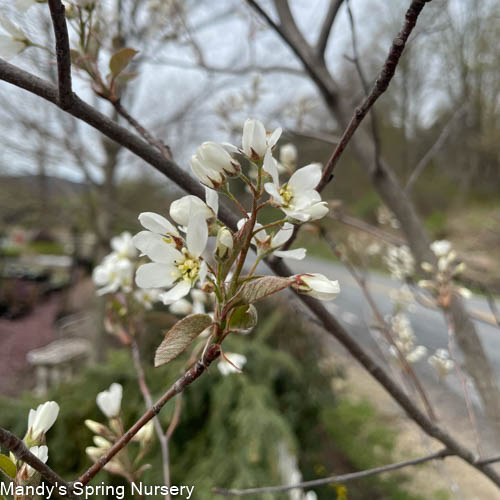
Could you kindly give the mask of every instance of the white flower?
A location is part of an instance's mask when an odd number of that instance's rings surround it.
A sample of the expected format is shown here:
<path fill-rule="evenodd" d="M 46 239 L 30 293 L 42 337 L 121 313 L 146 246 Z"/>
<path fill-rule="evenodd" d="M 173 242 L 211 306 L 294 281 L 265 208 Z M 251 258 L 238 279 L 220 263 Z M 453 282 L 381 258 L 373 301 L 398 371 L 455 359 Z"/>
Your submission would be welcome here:
<path fill-rule="evenodd" d="M 185 243 L 178 231 L 168 220 L 161 216 L 150 212 L 139 214 L 139 221 L 148 231 L 142 231 L 134 236 L 133 240 L 136 247 L 150 258 L 153 262 L 141 265 L 137 270 L 136 277 L 136 284 L 142 288 L 157 288 L 172 287 L 168 292 L 162 293 L 160 297 L 165 305 L 169 305 L 188 294 L 191 289 L 198 280 L 203 284 L 207 271 L 207 266 L 201 255 L 206 246 L 208 238 L 208 228 L 203 212 L 198 211 L 191 214 L 187 226 Z"/>
<path fill-rule="evenodd" d="M 267 151 L 271 151 L 274 147 L 281 136 L 282 130 L 281 128 L 277 128 L 270 134 L 267 133 L 263 124 L 258 120 L 249 118 L 244 122 L 242 141 L 242 149 L 245 155 L 250 159 L 261 159 L 265 156 Z"/>
<path fill-rule="evenodd" d="M 221 359 L 218 364 L 218 368 L 222 375 L 226 376 L 232 373 L 240 373 L 247 361 L 247 358 L 243 355 L 235 353 L 225 353 L 224 356 L 229 359 L 230 363 L 224 359 Z M 239 369 L 239 370 L 234 366 L 232 365 L 236 365 Z"/>
<path fill-rule="evenodd" d="M 30 447 L 29 451 L 38 458 L 41 462 L 46 463 L 48 459 L 48 447 L 44 445 L 40 446 L 36 446 Z M 27 463 L 27 473 L 28 477 L 32 477 L 37 471 L 29 465 Z"/>
<path fill-rule="evenodd" d="M 288 143 L 281 147 L 279 157 L 280 163 L 286 167 L 292 169 L 295 167 L 297 160 L 297 149 L 294 144 Z"/>
<path fill-rule="evenodd" d="M 209 188 L 216 189 L 226 181 L 226 176 L 233 176 L 238 174 L 241 168 L 239 164 L 223 147 L 216 143 L 212 142 L 204 142 L 197 150 L 195 155 L 191 157 L 190 165 L 193 172 L 198 178 L 200 182 Z"/>
<path fill-rule="evenodd" d="M 0 25 L 10 36 L 0 34 L 0 56 L 8 60 L 25 50 L 31 43 L 30 41 L 24 33 L 4 15 L 0 14 Z"/>
<path fill-rule="evenodd" d="M 449 241 L 445 240 L 437 240 L 439 241 L 434 241 L 430 246 L 431 249 L 438 258 L 446 256 L 450 251 L 451 249 L 451 244 Z"/>
<path fill-rule="evenodd" d="M 152 309 L 154 303 L 160 300 L 161 292 L 157 289 L 139 289 L 134 291 L 134 297 L 136 301 L 148 310 Z"/>
<path fill-rule="evenodd" d="M 217 215 L 217 212 L 212 209 L 209 205 L 202 201 L 199 197 L 192 195 L 187 195 L 176 200 L 171 203 L 169 213 L 171 218 L 180 226 L 187 227 L 190 215 L 195 212 L 198 212 L 202 214 L 206 220 L 213 218 Z M 207 188 L 207 197 L 213 197 L 208 192 L 215 193 L 216 199 L 218 196 L 216 192 Z"/>
<path fill-rule="evenodd" d="M 421 360 L 427 353 L 427 348 L 424 346 L 420 345 L 418 346 L 406 355 L 406 358 L 409 363 L 415 363 Z"/>
<path fill-rule="evenodd" d="M 137 256 L 137 252 L 132 240 L 132 235 L 128 232 L 124 232 L 117 236 L 113 237 L 110 242 L 110 245 L 113 251 L 121 258 L 134 258 Z"/>
<path fill-rule="evenodd" d="M 36 410 L 31 409 L 28 418 L 28 432 L 31 438 L 35 441 L 47 432 L 52 427 L 56 420 L 60 409 L 58 404 L 52 400 L 39 405 Z"/>
<path fill-rule="evenodd" d="M 449 358 L 449 352 L 445 349 L 437 349 L 433 355 L 428 358 L 428 363 L 435 369 L 439 376 L 444 377 L 450 373 L 453 369 L 455 365 L 454 361 Z"/>
<path fill-rule="evenodd" d="M 302 221 L 315 220 L 324 217 L 328 212 L 328 207 L 326 202 L 321 201 L 321 196 L 315 189 L 319 182 L 322 174 L 321 165 L 317 163 L 313 163 L 298 170 L 292 175 L 287 183 L 280 187 L 278 182 L 268 183 L 265 184 L 265 189 L 271 197 L 274 204 L 278 206 L 287 216 L 294 220 Z"/>
<path fill-rule="evenodd" d="M 169 306 L 169 310 L 174 314 L 182 316 L 185 316 L 189 314 L 201 314 L 205 313 L 205 306 L 207 303 L 209 298 L 207 294 L 201 290 L 196 288 L 193 288 L 190 293 L 190 296 L 193 302 L 190 302 L 183 298 L 178 300 Z"/>
<path fill-rule="evenodd" d="M 387 254 L 384 258 L 392 277 L 396 279 L 403 280 L 408 276 L 411 276 L 414 272 L 414 260 L 409 248 L 405 245 L 399 246 L 401 247 L 392 246 L 387 249 Z"/>
<path fill-rule="evenodd" d="M 224 259 L 232 251 L 234 244 L 233 237 L 231 231 L 227 227 L 223 226 L 219 230 L 217 234 L 216 245 L 216 254 L 220 259 Z"/>
<path fill-rule="evenodd" d="M 113 418 L 118 417 L 120 412 L 123 389 L 122 385 L 117 383 L 113 383 L 108 390 L 103 391 L 98 394 L 96 398 L 96 402 L 99 408 L 104 414 L 108 418 Z"/>
<path fill-rule="evenodd" d="M 131 291 L 132 287 L 133 273 L 134 267 L 131 261 L 127 258 L 122 257 L 116 252 L 112 252 L 103 259 L 102 263 L 94 268 L 92 278 L 95 284 L 99 287 L 97 294 L 102 295 L 109 293 L 114 293 L 121 289 L 127 293 Z"/>
<path fill-rule="evenodd" d="M 303 274 L 292 276 L 296 280 L 296 284 L 294 287 L 300 292 L 311 296 L 317 299 L 326 301 L 335 299 L 340 292 L 340 287 L 337 280 L 333 281 L 320 274 L 315 273 L 313 274 Z"/>

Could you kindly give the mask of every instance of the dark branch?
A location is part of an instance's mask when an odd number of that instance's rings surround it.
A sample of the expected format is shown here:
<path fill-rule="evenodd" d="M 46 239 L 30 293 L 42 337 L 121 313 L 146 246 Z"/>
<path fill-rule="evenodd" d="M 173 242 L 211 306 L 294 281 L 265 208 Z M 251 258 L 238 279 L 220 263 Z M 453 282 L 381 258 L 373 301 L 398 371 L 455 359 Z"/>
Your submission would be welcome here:
<path fill-rule="evenodd" d="M 415 26 L 418 18 L 425 4 L 432 0 L 413 0 L 406 13 L 405 20 L 403 27 L 392 43 L 390 50 L 383 67 L 377 78 L 373 87 L 370 93 L 356 109 L 352 118 L 343 134 L 340 142 L 334 151 L 325 168 L 320 182 L 317 187 L 318 191 L 322 191 L 332 178 L 333 171 L 348 143 L 370 109 L 376 101 L 386 90 L 395 73 L 395 71 L 407 41 Z"/>
<path fill-rule="evenodd" d="M 344 0 L 331 0 L 325 19 L 323 23 L 316 47 L 316 52 L 318 57 L 324 58 L 324 56 L 328 42 L 332 27 L 337 15 L 340 8 Z"/>
<path fill-rule="evenodd" d="M 48 0 L 54 31 L 56 46 L 56 51 L 58 72 L 59 106 L 63 109 L 67 109 L 71 106 L 73 99 L 71 76 L 71 59 L 69 43 L 69 39 L 65 15 L 65 7 L 60 0 Z"/>
<path fill-rule="evenodd" d="M 440 427 L 431 422 L 376 360 L 357 343 L 320 302 L 306 295 L 299 295 L 300 299 L 315 316 L 327 333 L 335 337 L 368 372 L 380 383 L 405 411 L 426 433 L 442 442 L 446 448 L 482 472 L 500 487 L 500 476 L 491 468 L 477 463 L 474 454 L 458 442 Z M 125 147 L 171 179 L 180 187 L 189 193 L 204 198 L 204 192 L 200 184 L 173 162 L 166 159 L 161 154 L 139 137 L 120 126 L 75 96 L 75 100 L 68 112 L 89 124 L 111 139 Z M 0 59 L 0 79 L 6 81 L 31 92 L 57 105 L 57 89 L 52 85 Z M 287 265 L 280 260 L 267 263 L 277 275 L 288 277 L 293 274 Z M 237 215 L 223 206 L 219 211 L 220 219 L 232 228 L 236 227 Z M 112 449 L 115 455 L 132 437 L 127 433 L 126 441 L 117 449 L 118 442 Z M 92 478 L 100 468 L 95 464 L 91 470 Z M 137 432 L 137 424 L 132 429 Z M 150 415 L 148 420 L 154 416 Z"/>
<path fill-rule="evenodd" d="M 387 472 L 393 471 L 412 466 L 415 466 L 436 459 L 442 459 L 453 454 L 444 448 L 443 450 L 421 457 L 401 462 L 362 471 L 302 482 L 292 485 L 288 485 L 265 487 L 256 488 L 241 490 L 214 489 L 214 493 L 226 496 L 242 496 L 254 494 L 262 494 L 284 492 L 292 490 L 325 485 L 335 483 L 343 483 Z"/>
<path fill-rule="evenodd" d="M 67 496 L 70 498 L 77 498 L 77 496 L 72 493 L 72 486 L 62 478 L 48 466 L 40 460 L 33 454 L 29 451 L 24 442 L 8 431 L 0 427 L 0 444 L 5 448 L 14 454 L 14 455 L 18 460 L 26 463 L 39 472 L 51 485 L 55 486 L 57 491 L 59 486 L 64 486 L 68 495 L 60 495 L 63 496 Z"/>

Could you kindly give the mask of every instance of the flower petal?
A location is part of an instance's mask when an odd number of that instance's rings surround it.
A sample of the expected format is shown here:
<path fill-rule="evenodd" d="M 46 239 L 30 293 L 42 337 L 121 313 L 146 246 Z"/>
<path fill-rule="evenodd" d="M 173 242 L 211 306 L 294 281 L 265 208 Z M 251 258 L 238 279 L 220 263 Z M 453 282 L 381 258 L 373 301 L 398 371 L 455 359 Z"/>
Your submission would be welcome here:
<path fill-rule="evenodd" d="M 289 186 L 295 191 L 301 192 L 314 189 L 318 184 L 320 182 L 322 173 L 321 164 L 317 163 L 313 163 L 297 170 L 291 177 L 288 183 Z"/>
<path fill-rule="evenodd" d="M 273 157 L 269 148 L 265 155 L 263 165 L 264 170 L 272 177 L 273 182 L 275 186 L 279 186 L 279 175 L 277 166 L 276 161 Z"/>
<path fill-rule="evenodd" d="M 186 238 L 188 251 L 195 257 L 199 257 L 205 249 L 208 238 L 208 227 L 205 219 L 202 213 L 198 211 L 190 215 Z"/>
<path fill-rule="evenodd" d="M 191 288 L 191 284 L 188 280 L 183 280 L 176 284 L 173 288 L 167 292 L 163 293 L 158 297 L 162 300 L 164 305 L 169 305 L 173 303 L 182 298 L 188 294 Z"/>
<path fill-rule="evenodd" d="M 142 226 L 151 231 L 155 233 L 161 234 L 165 234 L 169 233 L 179 237 L 179 234 L 174 225 L 164 217 L 158 214 L 151 212 L 143 212 L 138 217 L 140 222 Z"/>
<path fill-rule="evenodd" d="M 289 223 L 285 223 L 282 227 L 273 237 L 271 243 L 271 248 L 276 248 L 280 247 L 288 241 L 291 237 L 293 233 L 294 226 Z"/>
<path fill-rule="evenodd" d="M 175 260 L 182 259 L 182 254 L 176 249 L 174 245 L 165 241 L 162 235 L 148 231 L 141 231 L 133 237 L 133 242 L 137 249 L 154 261 L 165 264 L 173 264 Z"/>
<path fill-rule="evenodd" d="M 296 249 L 283 251 L 279 251 L 279 250 L 273 252 L 273 253 L 276 257 L 285 258 L 296 260 L 301 260 L 305 258 L 306 256 L 306 249 L 304 248 L 300 248 Z"/>
<path fill-rule="evenodd" d="M 218 212 L 219 201 L 217 192 L 214 190 L 207 187 L 205 187 L 205 192 L 206 204 L 213 210 L 215 215 L 217 216 Z"/>
<path fill-rule="evenodd" d="M 138 267 L 136 274 L 136 284 L 142 288 L 158 288 L 170 286 L 179 276 L 178 270 L 175 266 L 167 264 L 154 262 L 145 264 Z"/>

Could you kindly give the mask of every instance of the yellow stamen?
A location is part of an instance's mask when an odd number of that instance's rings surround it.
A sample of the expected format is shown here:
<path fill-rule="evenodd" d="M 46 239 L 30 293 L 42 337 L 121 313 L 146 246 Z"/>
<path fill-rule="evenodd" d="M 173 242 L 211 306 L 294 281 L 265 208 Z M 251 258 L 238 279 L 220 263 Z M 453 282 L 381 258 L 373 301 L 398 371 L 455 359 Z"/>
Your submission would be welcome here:
<path fill-rule="evenodd" d="M 282 198 L 284 202 L 284 206 L 286 207 L 290 207 L 290 201 L 291 201 L 293 197 L 293 193 L 291 189 L 288 185 L 285 184 L 279 191 L 279 193 Z"/>

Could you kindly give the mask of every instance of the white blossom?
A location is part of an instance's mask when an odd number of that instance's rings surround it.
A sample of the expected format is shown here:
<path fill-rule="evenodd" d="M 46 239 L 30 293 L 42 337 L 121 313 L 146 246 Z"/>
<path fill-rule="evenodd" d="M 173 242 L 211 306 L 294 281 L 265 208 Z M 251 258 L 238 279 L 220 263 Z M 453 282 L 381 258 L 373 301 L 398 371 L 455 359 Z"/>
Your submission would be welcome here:
<path fill-rule="evenodd" d="M 281 136 L 282 130 L 281 128 L 275 129 L 272 133 L 268 134 L 265 129 L 264 125 L 259 120 L 248 118 L 245 122 L 243 127 L 242 146 L 243 153 L 250 159 L 256 160 L 264 158 L 266 152 L 272 150 Z"/>
<path fill-rule="evenodd" d="M 293 276 L 296 282 L 295 288 L 300 292 L 311 296 L 317 299 L 327 301 L 335 299 L 340 292 L 340 287 L 337 280 L 333 281 L 321 274 L 315 273 L 310 274 L 302 274 Z"/>
<path fill-rule="evenodd" d="M 222 375 L 226 376 L 233 373 L 240 373 L 247 361 L 247 358 L 243 355 L 235 353 L 226 353 L 223 355 L 231 361 L 229 362 L 222 358 L 217 365 L 219 370 Z M 234 366 L 232 365 L 236 365 L 239 369 L 239 370 Z"/>
<path fill-rule="evenodd" d="M 435 353 L 428 358 L 428 362 L 436 371 L 440 377 L 444 377 L 450 373 L 453 369 L 455 365 L 454 360 L 450 359 L 449 352 L 445 349 L 436 349 Z"/>
<path fill-rule="evenodd" d="M 38 406 L 36 410 L 32 409 L 30 410 L 28 418 L 28 432 L 31 438 L 35 441 L 47 432 L 54 424 L 58 416 L 60 408 L 56 402 L 52 401 L 48 401 Z"/>
<path fill-rule="evenodd" d="M 161 291 L 157 289 L 147 289 L 138 289 L 134 291 L 134 297 L 137 302 L 142 305 L 145 309 L 149 310 L 152 309 L 154 303 L 160 300 Z"/>
<path fill-rule="evenodd" d="M 118 383 L 113 383 L 108 390 L 103 391 L 99 393 L 96 398 L 96 402 L 99 408 L 104 414 L 108 418 L 117 418 L 120 412 L 123 389 L 122 385 Z"/>
<path fill-rule="evenodd" d="M 177 315 L 184 316 L 191 314 L 202 314 L 206 312 L 205 307 L 209 299 L 209 295 L 201 290 L 197 288 L 192 288 L 190 294 L 192 302 L 190 302 L 186 299 L 182 298 L 171 304 L 169 308 L 170 312 Z"/>
<path fill-rule="evenodd" d="M 113 237 L 110 242 L 110 245 L 113 251 L 117 254 L 119 258 L 129 258 L 131 259 L 137 257 L 137 251 L 134 245 L 133 246 L 132 235 L 128 232 L 124 232 L 117 236 Z"/>
<path fill-rule="evenodd" d="M 399 280 L 403 280 L 407 277 L 413 275 L 414 271 L 414 259 L 409 248 L 405 245 L 399 246 L 401 247 L 393 246 L 388 247 L 386 256 L 384 258 L 392 277 Z"/>
<path fill-rule="evenodd" d="M 289 217 L 293 220 L 304 222 L 304 221 L 320 219 L 328 213 L 328 207 L 326 202 L 321 201 L 321 196 L 315 189 L 320 181 L 322 173 L 321 165 L 317 163 L 313 163 L 298 170 L 291 176 L 288 182 L 280 187 L 279 183 L 274 179 L 272 183 L 267 183 L 263 186 L 271 197 L 273 203 L 277 206 Z"/>
<path fill-rule="evenodd" d="M 431 249 L 438 258 L 446 256 L 450 251 L 451 249 L 451 244 L 449 241 L 445 240 L 438 240 L 433 242 L 430 246 Z"/>
<path fill-rule="evenodd" d="M 41 462 L 46 463 L 48 459 L 48 448 L 45 444 L 41 446 L 36 446 L 30 447 L 29 451 L 38 458 Z M 28 478 L 32 477 L 37 471 L 29 465 L 27 464 L 27 472 Z"/>
<path fill-rule="evenodd" d="M 219 230 L 217 234 L 216 245 L 216 254 L 219 258 L 223 259 L 233 250 L 234 245 L 233 237 L 231 231 L 227 227 L 223 226 Z"/>
<path fill-rule="evenodd" d="M 190 165 L 193 172 L 198 178 L 200 182 L 209 188 L 216 189 L 225 182 L 227 176 L 233 176 L 239 173 L 241 168 L 239 164 L 223 147 L 216 143 L 212 142 L 204 142 L 197 150 L 195 154 L 191 157 Z"/>
<path fill-rule="evenodd" d="M 131 291 L 132 287 L 134 266 L 132 262 L 127 258 L 120 257 L 120 253 L 113 252 L 105 257 L 100 265 L 96 266 L 93 271 L 92 278 L 95 284 L 100 287 L 97 291 L 98 295 L 103 295 L 109 293 L 114 293 L 121 289 L 127 293 Z"/>
<path fill-rule="evenodd" d="M 288 169 L 292 170 L 295 168 L 297 161 L 297 149 L 294 144 L 288 143 L 280 148 L 279 155 L 279 160 L 282 165 Z"/>
<path fill-rule="evenodd" d="M 141 428 L 135 435 L 132 439 L 133 441 L 141 443 L 144 446 L 151 442 L 154 432 L 154 424 L 153 420 L 151 420 Z"/>
<path fill-rule="evenodd" d="M 139 232 L 133 239 L 135 246 L 154 262 L 141 265 L 137 270 L 136 277 L 136 284 L 142 288 L 159 288 L 172 287 L 168 292 L 162 293 L 160 297 L 165 305 L 169 305 L 187 295 L 198 280 L 203 283 L 207 273 L 207 266 L 201 255 L 206 246 L 208 238 L 208 227 L 203 213 L 199 211 L 191 214 L 187 226 L 185 241 L 181 238 L 177 229 L 166 219 L 160 215 L 149 212 L 139 214 L 139 221 L 148 230 Z"/>
<path fill-rule="evenodd" d="M 186 229 L 189 221 L 190 213 L 198 212 L 204 216 L 205 220 L 211 219 L 216 216 L 216 212 L 198 197 L 193 195 L 187 195 L 176 200 L 171 203 L 169 213 L 172 220 Z M 206 189 L 214 193 L 216 197 L 218 195 L 215 191 Z"/>

